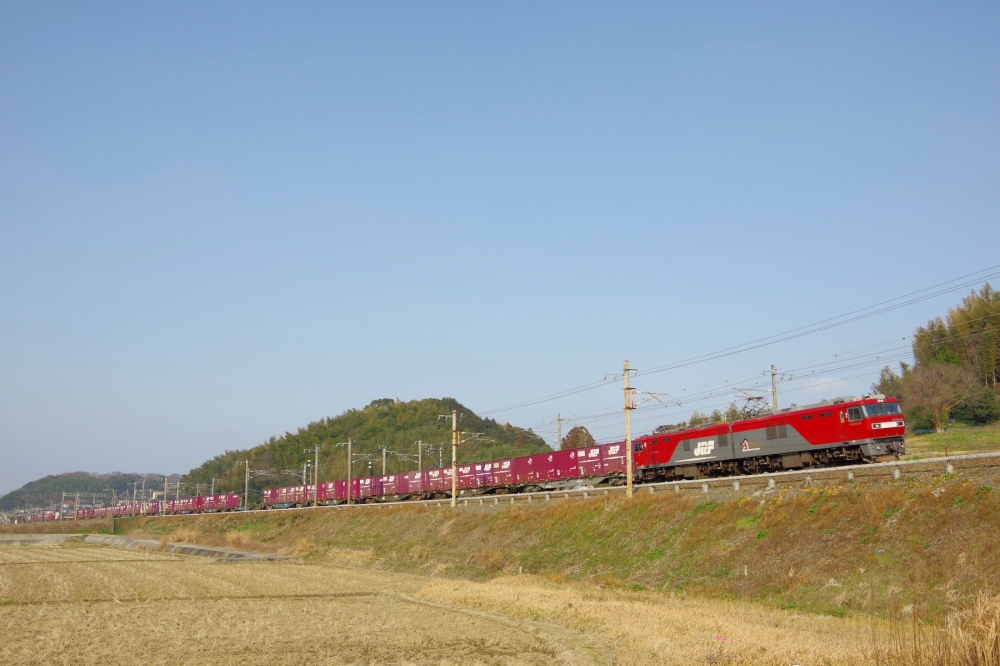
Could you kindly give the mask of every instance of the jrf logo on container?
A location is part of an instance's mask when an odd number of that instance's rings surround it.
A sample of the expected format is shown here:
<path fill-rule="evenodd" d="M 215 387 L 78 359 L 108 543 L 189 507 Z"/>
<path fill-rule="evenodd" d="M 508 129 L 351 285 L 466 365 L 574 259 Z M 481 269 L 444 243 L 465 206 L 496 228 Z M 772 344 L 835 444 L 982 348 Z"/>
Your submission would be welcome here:
<path fill-rule="evenodd" d="M 707 440 L 705 441 L 698 442 L 696 446 L 693 451 L 695 456 L 702 456 L 710 454 L 714 448 L 714 440 Z"/>

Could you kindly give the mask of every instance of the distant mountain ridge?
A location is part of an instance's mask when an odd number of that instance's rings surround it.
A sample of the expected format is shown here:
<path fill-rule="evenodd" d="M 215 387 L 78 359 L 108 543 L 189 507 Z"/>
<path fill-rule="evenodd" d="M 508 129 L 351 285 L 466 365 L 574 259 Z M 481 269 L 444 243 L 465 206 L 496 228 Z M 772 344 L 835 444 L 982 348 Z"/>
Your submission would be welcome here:
<path fill-rule="evenodd" d="M 145 479 L 147 489 L 162 489 L 163 474 L 143 474 L 114 472 L 106 474 L 99 474 L 84 472 L 71 472 L 57 475 L 50 475 L 28 483 L 23 486 L 0 497 L 0 511 L 10 511 L 22 508 L 46 507 L 58 504 L 62 498 L 62 493 L 103 493 L 110 488 L 120 495 L 131 492 L 131 484 L 137 481 L 141 485 Z M 180 475 L 170 475 L 171 483 Z"/>
<path fill-rule="evenodd" d="M 441 461 L 447 466 L 451 464 L 451 411 L 456 410 L 459 415 L 459 427 L 468 437 L 479 436 L 459 448 L 459 462 L 470 462 L 533 454 L 551 450 L 550 446 L 531 431 L 480 417 L 453 398 L 429 399 L 404 402 L 392 399 L 374 400 L 362 409 L 350 409 L 337 416 L 323 419 L 249 449 L 230 451 L 209 460 L 183 477 L 184 491 L 190 491 L 197 484 L 208 484 L 214 477 L 216 490 L 242 491 L 245 477 L 243 461 L 250 460 L 250 469 L 263 474 L 251 479 L 251 488 L 259 488 L 300 483 L 303 464 L 314 460 L 314 454 L 304 451 L 320 445 L 320 481 L 347 478 L 347 447 L 337 445 L 353 439 L 353 477 L 381 474 L 382 468 L 382 448 L 386 448 L 387 472 L 416 470 L 417 442 L 443 446 Z M 438 466 L 438 451 L 424 447 L 424 468 Z"/>

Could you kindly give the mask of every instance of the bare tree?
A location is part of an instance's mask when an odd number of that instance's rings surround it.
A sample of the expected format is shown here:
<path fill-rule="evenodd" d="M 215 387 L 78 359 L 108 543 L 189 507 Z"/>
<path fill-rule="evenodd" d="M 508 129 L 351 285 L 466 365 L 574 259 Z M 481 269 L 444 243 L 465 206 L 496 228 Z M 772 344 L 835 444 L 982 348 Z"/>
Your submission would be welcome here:
<path fill-rule="evenodd" d="M 977 381 L 970 372 L 960 366 L 949 363 L 925 363 L 919 365 L 907 374 L 902 383 L 902 397 L 905 408 L 922 408 L 932 415 L 937 432 L 942 432 L 950 410 L 966 399 L 977 387 Z"/>

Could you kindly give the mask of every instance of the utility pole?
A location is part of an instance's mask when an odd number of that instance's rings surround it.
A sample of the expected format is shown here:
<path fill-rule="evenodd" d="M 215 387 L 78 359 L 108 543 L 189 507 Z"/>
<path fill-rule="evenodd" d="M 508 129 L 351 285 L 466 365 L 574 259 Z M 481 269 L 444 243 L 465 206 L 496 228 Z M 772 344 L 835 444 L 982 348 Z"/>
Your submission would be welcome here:
<path fill-rule="evenodd" d="M 382 448 L 382 476 L 386 476 L 386 461 L 387 451 L 385 445 Z"/>
<path fill-rule="evenodd" d="M 116 492 L 113 488 L 105 489 L 105 493 L 106 492 L 110 491 L 112 499 L 110 507 L 108 512 L 110 517 L 111 525 L 111 534 L 113 535 L 115 532 L 114 513 L 116 501 Z"/>
<path fill-rule="evenodd" d="M 625 436 L 626 456 L 627 496 L 630 500 L 633 495 L 633 461 L 630 426 L 630 413 L 635 407 L 632 400 L 633 394 L 633 390 L 630 386 L 630 372 L 628 360 L 625 360 L 623 373 L 624 381 Z"/>
<path fill-rule="evenodd" d="M 417 440 L 418 454 L 418 472 L 422 470 L 422 451 L 423 445 L 422 440 Z"/>
<path fill-rule="evenodd" d="M 562 442 L 561 413 L 557 413 L 557 442 L 556 449 L 561 451 L 562 447 Z"/>
<path fill-rule="evenodd" d="M 336 446 L 347 446 L 347 482 L 346 501 L 348 505 L 352 504 L 351 497 L 352 465 L 352 451 L 353 439 L 349 437 L 347 442 L 341 442 L 336 444 Z"/>
<path fill-rule="evenodd" d="M 59 509 L 59 521 L 62 522 L 63 520 L 63 515 L 65 512 L 65 490 L 62 493 L 62 498 L 61 503 Z"/>
<path fill-rule="evenodd" d="M 217 479 L 213 477 L 209 480 L 211 484 L 210 495 L 214 495 L 214 485 L 216 481 L 220 481 L 223 479 Z"/>
<path fill-rule="evenodd" d="M 457 410 L 452 410 L 452 482 L 451 507 L 454 508 L 457 506 L 457 449 L 459 437 L 457 426 Z"/>
<path fill-rule="evenodd" d="M 80 496 L 79 492 L 77 492 L 75 497 L 74 512 L 74 521 L 77 520 L 78 511 L 79 507 Z"/>
<path fill-rule="evenodd" d="M 313 452 L 315 456 L 315 460 L 313 468 L 314 491 L 313 504 L 314 507 L 318 507 L 318 481 L 319 459 L 319 452 L 321 444 L 317 443 L 314 449 L 307 449 L 303 452 Z M 304 485 L 308 486 L 307 471 L 307 462 L 303 467 L 303 481 Z"/>
<path fill-rule="evenodd" d="M 238 464 L 245 464 L 245 481 L 244 502 L 244 506 L 243 510 L 246 511 L 248 510 L 248 498 L 249 480 L 250 476 L 249 471 L 249 460 L 245 460 L 237 463 Z"/>
<path fill-rule="evenodd" d="M 772 414 L 776 415 L 778 411 L 777 377 L 776 366 L 772 364 L 771 367 L 772 399 Z"/>
<path fill-rule="evenodd" d="M 451 507 L 457 507 L 457 448 L 460 443 L 460 438 L 461 434 L 458 430 L 457 423 L 457 410 L 453 410 L 451 415 L 452 423 L 452 480 Z M 438 419 L 445 419 L 448 415 L 439 415 Z M 477 436 L 482 433 L 477 433 Z"/>

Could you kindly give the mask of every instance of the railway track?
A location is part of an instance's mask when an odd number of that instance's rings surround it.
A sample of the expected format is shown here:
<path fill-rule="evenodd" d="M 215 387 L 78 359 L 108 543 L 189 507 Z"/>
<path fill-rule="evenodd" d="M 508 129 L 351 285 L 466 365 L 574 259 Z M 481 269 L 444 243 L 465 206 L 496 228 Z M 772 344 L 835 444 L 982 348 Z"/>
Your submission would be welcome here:
<path fill-rule="evenodd" d="M 1000 467 L 1000 452 L 912 460 L 889 461 L 845 466 L 793 470 L 771 473 L 640 484 L 634 486 L 634 493 L 656 494 L 661 493 L 698 493 L 705 494 L 718 490 L 734 492 L 752 492 L 757 490 L 795 487 L 802 488 L 833 483 L 870 482 L 882 479 L 892 481 L 901 479 L 904 475 L 929 474 L 954 474 L 975 469 Z M 626 494 L 625 486 L 583 486 L 576 489 L 502 495 L 476 495 L 458 498 L 457 507 L 506 506 L 518 504 L 604 497 L 620 497 Z M 330 510 L 377 510 L 384 507 L 421 505 L 441 508 L 450 506 L 450 499 L 385 502 L 263 509 L 253 509 L 239 513 L 254 514 L 272 514 L 276 512 Z M 153 518 L 174 519 L 203 514 L 187 514 L 149 516 Z"/>

